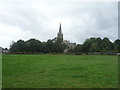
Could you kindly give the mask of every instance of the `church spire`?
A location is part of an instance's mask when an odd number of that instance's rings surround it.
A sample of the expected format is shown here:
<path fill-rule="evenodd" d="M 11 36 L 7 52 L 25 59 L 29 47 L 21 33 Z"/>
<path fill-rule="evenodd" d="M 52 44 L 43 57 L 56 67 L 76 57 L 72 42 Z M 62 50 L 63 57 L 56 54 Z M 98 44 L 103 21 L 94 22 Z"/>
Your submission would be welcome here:
<path fill-rule="evenodd" d="M 61 27 L 61 23 L 60 21 L 59 33 L 61 34 L 62 32 Z"/>
<path fill-rule="evenodd" d="M 63 43 L 63 36 L 61 27 L 61 23 L 60 22 L 59 31 L 57 35 L 57 42 L 61 43 L 62 41 Z"/>

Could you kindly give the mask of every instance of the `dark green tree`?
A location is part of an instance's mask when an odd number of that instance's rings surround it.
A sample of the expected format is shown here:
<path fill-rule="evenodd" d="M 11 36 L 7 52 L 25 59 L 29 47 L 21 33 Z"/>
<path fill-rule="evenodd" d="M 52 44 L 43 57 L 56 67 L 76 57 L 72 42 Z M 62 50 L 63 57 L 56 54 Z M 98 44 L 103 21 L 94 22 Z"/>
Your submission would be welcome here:
<path fill-rule="evenodd" d="M 103 38 L 101 46 L 102 46 L 101 51 L 102 52 L 111 52 L 112 48 L 112 42 L 106 37 L 104 38 Z"/>
<path fill-rule="evenodd" d="M 39 40 L 33 39 L 29 39 L 31 40 L 26 41 L 27 48 L 27 52 L 42 52 L 42 44 Z"/>
<path fill-rule="evenodd" d="M 10 52 L 25 52 L 26 50 L 26 45 L 24 41 L 22 40 L 18 40 L 15 44 L 15 41 L 10 47 Z"/>
<path fill-rule="evenodd" d="M 46 44 L 47 49 L 46 47 L 47 51 L 47 53 L 52 53 L 56 50 L 54 50 L 55 46 L 52 40 L 49 39 Z"/>
<path fill-rule="evenodd" d="M 113 52 L 118 53 L 120 53 L 120 40 L 118 39 L 114 41 L 113 44 L 114 47 Z"/>
<path fill-rule="evenodd" d="M 82 44 L 78 44 L 75 48 L 75 52 L 83 52 L 83 45 Z"/>

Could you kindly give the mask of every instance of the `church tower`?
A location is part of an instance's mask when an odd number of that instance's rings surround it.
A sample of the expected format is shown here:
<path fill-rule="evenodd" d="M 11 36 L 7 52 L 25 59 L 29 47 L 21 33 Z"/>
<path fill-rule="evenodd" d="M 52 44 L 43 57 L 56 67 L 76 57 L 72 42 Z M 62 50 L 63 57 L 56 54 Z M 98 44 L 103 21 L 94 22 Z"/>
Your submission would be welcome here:
<path fill-rule="evenodd" d="M 62 41 L 63 43 L 63 36 L 61 27 L 61 23 L 60 22 L 59 31 L 57 35 L 57 42 L 61 43 Z"/>

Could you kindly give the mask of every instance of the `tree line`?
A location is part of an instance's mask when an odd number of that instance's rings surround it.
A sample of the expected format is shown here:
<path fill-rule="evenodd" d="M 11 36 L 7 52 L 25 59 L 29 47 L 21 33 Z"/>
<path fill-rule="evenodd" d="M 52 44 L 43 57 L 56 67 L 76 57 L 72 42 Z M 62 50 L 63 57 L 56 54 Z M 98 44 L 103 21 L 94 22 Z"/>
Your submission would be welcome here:
<path fill-rule="evenodd" d="M 13 42 L 10 46 L 9 52 L 12 53 L 63 53 L 66 48 L 67 50 L 67 45 L 63 43 L 60 43 L 56 41 L 50 39 L 46 41 L 48 42 L 42 42 L 36 39 L 30 39 L 26 41 L 22 40 L 18 40 L 17 42 Z M 102 39 L 100 37 L 94 38 L 96 37 L 92 37 L 87 39 L 86 39 L 83 44 L 77 44 L 75 48 L 73 49 L 68 49 L 68 53 L 92 53 L 96 52 L 105 53 L 120 53 L 120 40 L 118 39 L 113 42 L 112 42 L 106 37 Z"/>
<path fill-rule="evenodd" d="M 91 37 L 91 38 L 85 40 L 83 44 L 78 44 L 75 49 L 70 49 L 69 52 L 73 52 L 88 53 L 93 53 L 106 54 L 104 53 L 111 54 L 115 54 L 120 52 L 120 40 L 118 39 L 113 42 L 113 43 L 106 37 L 102 39 L 100 37 L 96 38 L 95 37 Z"/>
<path fill-rule="evenodd" d="M 61 43 L 55 42 L 53 42 L 55 41 L 50 39 L 46 42 L 42 42 L 36 39 L 29 39 L 28 41 L 20 40 L 16 41 L 18 42 L 13 42 L 11 46 L 10 44 L 10 49 L 8 50 L 12 53 L 63 53 L 65 48 L 66 48 L 66 45 Z"/>

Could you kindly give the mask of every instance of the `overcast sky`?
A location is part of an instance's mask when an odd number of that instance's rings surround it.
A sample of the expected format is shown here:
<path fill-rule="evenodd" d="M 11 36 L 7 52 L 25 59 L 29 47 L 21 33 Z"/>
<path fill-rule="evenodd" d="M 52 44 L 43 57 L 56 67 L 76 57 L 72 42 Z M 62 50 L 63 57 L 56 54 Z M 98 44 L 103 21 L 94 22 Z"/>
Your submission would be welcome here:
<path fill-rule="evenodd" d="M 57 36 L 58 31 L 60 22 L 61 22 L 63 35 L 64 35 L 64 40 L 70 40 L 71 42 L 82 43 L 88 38 L 93 37 L 100 37 L 102 38 L 107 37 L 112 41 L 116 40 L 118 37 L 118 3 L 116 2 L 66 2 L 32 2 L 26 1 L 28 2 L 13 2 L 15 3 L 9 2 L 1 2 L 0 5 L 0 46 L 5 48 L 6 47 L 10 48 L 9 47 L 11 43 L 11 41 L 16 41 L 20 39 L 25 40 L 25 41 L 31 38 L 35 38 L 41 41 L 47 41 L 48 39 L 52 39 Z"/>

